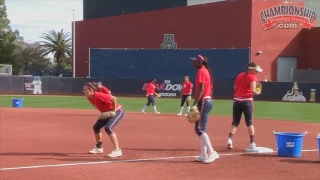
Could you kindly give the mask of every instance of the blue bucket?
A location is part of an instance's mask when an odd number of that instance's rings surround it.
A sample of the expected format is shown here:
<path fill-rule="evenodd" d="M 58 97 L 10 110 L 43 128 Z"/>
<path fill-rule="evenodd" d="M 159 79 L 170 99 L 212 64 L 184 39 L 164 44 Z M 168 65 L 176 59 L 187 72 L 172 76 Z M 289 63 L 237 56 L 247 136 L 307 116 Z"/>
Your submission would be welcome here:
<path fill-rule="evenodd" d="M 307 133 L 308 132 L 302 133 L 282 132 L 277 132 L 273 131 L 276 136 L 277 148 L 278 156 L 283 157 L 301 157 L 303 145 L 303 141 L 304 137 Z"/>
<path fill-rule="evenodd" d="M 320 132 L 317 137 L 318 145 L 319 157 L 320 159 Z"/>
<path fill-rule="evenodd" d="M 12 107 L 19 108 L 21 108 L 23 104 L 23 98 L 12 98 Z"/>

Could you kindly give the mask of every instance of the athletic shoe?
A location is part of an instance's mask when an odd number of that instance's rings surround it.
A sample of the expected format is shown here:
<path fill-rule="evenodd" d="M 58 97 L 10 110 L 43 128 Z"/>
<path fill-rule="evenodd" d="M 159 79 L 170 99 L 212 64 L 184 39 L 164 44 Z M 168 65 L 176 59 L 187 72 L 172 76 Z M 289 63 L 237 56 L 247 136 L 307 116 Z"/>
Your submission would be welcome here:
<path fill-rule="evenodd" d="M 187 114 L 186 112 L 185 116 L 189 115 Z"/>
<path fill-rule="evenodd" d="M 102 154 L 103 152 L 103 148 L 99 148 L 95 147 L 95 148 L 88 152 L 91 154 Z"/>
<path fill-rule="evenodd" d="M 160 112 L 155 112 L 155 114 L 160 114 Z"/>
<path fill-rule="evenodd" d="M 250 143 L 249 148 L 251 149 L 255 149 L 256 148 L 256 144 L 253 142 L 254 143 Z"/>
<path fill-rule="evenodd" d="M 195 159 L 195 161 L 200 162 L 204 162 L 208 157 L 207 156 L 203 156 L 199 155 L 201 156 L 196 156 Z"/>
<path fill-rule="evenodd" d="M 227 143 L 227 148 L 229 149 L 233 149 L 233 142 L 229 137 Z"/>
<path fill-rule="evenodd" d="M 183 113 L 178 113 L 177 116 L 181 116 L 182 114 Z"/>
<path fill-rule="evenodd" d="M 219 154 L 215 151 L 211 153 L 208 157 L 209 158 L 206 158 L 203 162 L 207 164 L 210 163 L 211 163 L 217 159 L 219 158 Z"/>
<path fill-rule="evenodd" d="M 256 146 L 257 145 L 253 142 L 254 143 L 250 143 L 248 148 L 246 148 L 246 151 L 249 152 L 255 152 Z"/>
<path fill-rule="evenodd" d="M 113 151 L 109 154 L 108 155 L 109 157 L 113 157 L 113 158 L 122 156 L 122 152 L 119 148 L 119 150 L 115 150 Z"/>
<path fill-rule="evenodd" d="M 141 110 L 141 113 L 145 114 L 145 111 L 143 110 Z"/>

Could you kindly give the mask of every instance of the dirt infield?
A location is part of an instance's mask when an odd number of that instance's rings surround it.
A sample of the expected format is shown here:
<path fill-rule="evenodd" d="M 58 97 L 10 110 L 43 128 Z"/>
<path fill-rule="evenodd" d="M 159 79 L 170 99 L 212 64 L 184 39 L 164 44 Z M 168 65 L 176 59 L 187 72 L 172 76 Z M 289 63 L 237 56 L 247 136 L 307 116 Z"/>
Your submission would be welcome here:
<path fill-rule="evenodd" d="M 284 179 L 319 179 L 320 175 L 319 167 L 320 163 L 317 150 L 318 146 L 315 138 L 320 129 L 320 124 L 269 120 L 255 120 L 256 130 L 256 141 L 258 146 L 269 147 L 275 149 L 275 139 L 272 130 L 281 131 L 309 132 L 305 138 L 303 149 L 310 150 L 303 152 L 302 158 L 283 158 L 277 157 L 276 153 L 266 154 L 247 154 L 243 151 L 249 143 L 249 139 L 243 123 L 234 138 L 235 150 L 226 150 L 226 141 L 231 118 L 214 116 L 209 119 L 208 130 L 213 146 L 221 155 L 220 159 L 209 165 L 196 163 L 192 156 L 199 155 L 199 140 L 194 132 L 193 124 L 187 123 L 185 117 L 179 117 L 172 115 L 160 115 L 131 113 L 127 112 L 124 118 L 115 129 L 125 156 L 118 159 L 111 159 L 103 155 L 91 155 L 86 153 L 95 145 L 92 128 L 97 115 L 97 111 L 87 110 L 50 109 L 0 108 L 0 172 L 1 180 L 16 180 L 21 179 L 44 180 L 85 180 L 100 179 L 125 180 L 129 179 L 142 180 L 147 179 L 160 180 L 210 180 L 214 179 L 223 180 L 228 179 L 232 180 L 267 179 L 279 180 Z M 112 150 L 112 144 L 104 133 L 104 148 L 107 154 Z"/>

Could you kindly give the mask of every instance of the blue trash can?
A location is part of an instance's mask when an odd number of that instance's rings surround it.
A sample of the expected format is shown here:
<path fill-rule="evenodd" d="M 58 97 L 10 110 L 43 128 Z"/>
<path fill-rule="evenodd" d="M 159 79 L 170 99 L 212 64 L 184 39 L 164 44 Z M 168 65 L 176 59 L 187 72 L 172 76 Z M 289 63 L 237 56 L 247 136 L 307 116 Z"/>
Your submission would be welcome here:
<path fill-rule="evenodd" d="M 19 108 L 21 108 L 23 105 L 23 98 L 12 98 L 12 107 Z"/>
<path fill-rule="evenodd" d="M 308 132 L 302 133 L 282 132 L 274 132 L 274 133 L 276 137 L 277 148 L 278 156 L 283 157 L 301 157 L 303 145 L 303 141 L 304 137 L 307 133 Z"/>

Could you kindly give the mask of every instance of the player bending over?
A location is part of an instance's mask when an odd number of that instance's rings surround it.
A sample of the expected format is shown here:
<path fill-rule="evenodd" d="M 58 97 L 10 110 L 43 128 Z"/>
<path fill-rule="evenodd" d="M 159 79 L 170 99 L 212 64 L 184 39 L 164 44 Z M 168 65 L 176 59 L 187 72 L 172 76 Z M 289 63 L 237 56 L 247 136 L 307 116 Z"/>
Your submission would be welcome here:
<path fill-rule="evenodd" d="M 256 90 L 257 79 L 256 74 L 263 71 L 258 65 L 253 62 L 249 64 L 248 63 L 246 72 L 243 72 L 238 75 L 235 81 L 234 87 L 234 91 L 233 114 L 233 119 L 232 124 L 230 128 L 229 135 L 227 142 L 227 147 L 232 150 L 233 144 L 232 138 L 236 131 L 241 119 L 242 113 L 244 114 L 247 127 L 250 138 L 250 142 L 248 150 L 254 150 L 256 146 L 254 139 L 254 132 L 255 134 L 253 123 L 253 96 L 261 94 L 261 91 Z"/>
<path fill-rule="evenodd" d="M 219 158 L 218 154 L 213 148 L 211 144 L 210 139 L 207 133 L 206 133 L 208 117 L 210 112 L 212 109 L 213 103 L 211 98 L 213 87 L 213 82 L 212 73 L 210 67 L 208 66 L 207 59 L 201 55 L 199 55 L 191 59 L 193 62 L 194 67 L 197 69 L 197 73 L 195 87 L 195 96 L 192 109 L 194 111 L 200 112 L 200 118 L 195 124 L 195 130 L 197 134 L 200 138 L 201 146 L 201 154 L 194 159 L 199 162 L 210 163 Z M 210 153 L 207 155 L 207 151 Z"/>
<path fill-rule="evenodd" d="M 116 97 L 112 96 L 109 94 L 105 94 L 101 92 L 97 92 L 98 88 L 94 83 L 90 82 L 85 85 L 83 89 L 84 94 L 88 100 L 95 108 L 101 112 L 101 114 L 96 122 L 93 127 L 94 132 L 96 141 L 96 146 L 88 153 L 95 154 L 99 154 L 103 153 L 102 140 L 102 134 L 100 130 L 104 128 L 106 132 L 109 136 L 112 143 L 115 149 L 107 156 L 112 157 L 117 157 L 122 156 L 122 152 L 119 146 L 118 142 L 117 137 L 113 130 L 116 125 L 123 119 L 124 115 L 124 110 L 121 105 L 117 103 Z"/>
<path fill-rule="evenodd" d="M 146 92 L 146 96 L 148 101 L 147 102 L 141 110 L 141 111 L 144 115 L 145 113 L 146 106 L 147 107 L 151 104 L 152 104 L 154 111 L 154 113 L 159 114 L 161 113 L 157 111 L 155 102 L 155 98 L 156 96 L 158 97 L 160 96 L 156 93 L 155 89 L 155 85 L 156 79 L 151 79 L 148 83 L 147 89 Z"/>
<path fill-rule="evenodd" d="M 189 80 L 189 77 L 187 76 L 184 77 L 184 82 L 182 84 L 182 90 L 180 94 L 181 102 L 180 106 L 180 110 L 178 114 L 176 115 L 180 116 L 182 115 L 184 106 L 184 103 L 186 103 L 187 107 L 187 112 L 191 111 L 190 110 L 190 105 L 189 103 L 191 99 L 191 97 L 193 85 Z M 187 114 L 184 115 L 187 116 Z"/>

